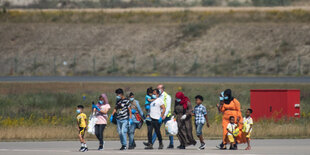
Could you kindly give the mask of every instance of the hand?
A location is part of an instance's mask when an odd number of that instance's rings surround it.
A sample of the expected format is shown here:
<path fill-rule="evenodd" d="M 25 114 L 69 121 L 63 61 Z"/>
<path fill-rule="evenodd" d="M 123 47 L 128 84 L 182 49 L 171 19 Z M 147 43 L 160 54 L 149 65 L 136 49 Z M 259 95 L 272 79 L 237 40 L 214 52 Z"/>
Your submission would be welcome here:
<path fill-rule="evenodd" d="M 207 124 L 206 124 L 209 129 L 210 126 L 208 122 L 207 121 Z"/>
<path fill-rule="evenodd" d="M 186 118 L 186 114 L 184 114 L 181 118 L 181 120 L 185 120 Z"/>
<path fill-rule="evenodd" d="M 145 108 L 147 110 L 151 109 L 150 108 L 150 105 L 146 105 Z"/>
<path fill-rule="evenodd" d="M 221 105 L 217 104 L 215 105 L 218 107 Z"/>
<path fill-rule="evenodd" d="M 110 120 L 111 124 L 113 120 L 113 115 L 111 115 Z"/>
<path fill-rule="evenodd" d="M 135 114 L 136 112 L 136 110 L 135 109 L 131 109 L 132 114 Z"/>
<path fill-rule="evenodd" d="M 165 120 L 166 118 L 166 116 L 163 116 L 162 120 Z"/>
<path fill-rule="evenodd" d="M 161 125 L 162 122 L 162 117 L 160 117 L 158 121 Z"/>
<path fill-rule="evenodd" d="M 131 119 L 129 119 L 129 124 L 132 125 L 133 124 L 133 120 Z"/>
<path fill-rule="evenodd" d="M 100 111 L 100 108 L 94 104 L 92 104 L 92 109 L 97 109 L 95 110 Z"/>

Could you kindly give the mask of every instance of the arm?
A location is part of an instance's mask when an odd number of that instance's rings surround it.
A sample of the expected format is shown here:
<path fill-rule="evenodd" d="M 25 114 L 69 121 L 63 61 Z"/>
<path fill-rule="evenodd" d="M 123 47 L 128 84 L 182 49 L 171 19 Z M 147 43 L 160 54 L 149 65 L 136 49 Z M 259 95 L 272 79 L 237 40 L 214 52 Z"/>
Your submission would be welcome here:
<path fill-rule="evenodd" d="M 132 116 L 131 107 L 128 107 L 129 113 L 129 118 L 132 119 Z"/>
<path fill-rule="evenodd" d="M 116 108 L 114 108 L 112 114 L 110 115 L 114 115 L 116 111 Z"/>
<path fill-rule="evenodd" d="M 204 115 L 206 122 L 206 124 L 208 128 L 210 127 L 207 114 Z"/>
<path fill-rule="evenodd" d="M 135 100 L 137 108 L 141 117 L 142 116 L 144 115 L 142 110 L 139 104 L 139 101 L 137 100 Z"/>
<path fill-rule="evenodd" d="M 187 117 L 190 117 L 192 114 L 193 109 L 191 104 L 189 101 L 187 104 L 187 108 L 186 113 L 185 113 Z"/>
<path fill-rule="evenodd" d="M 161 117 L 162 118 L 164 118 L 164 116 L 166 109 L 164 104 L 160 106 L 162 110 Z"/>
<path fill-rule="evenodd" d="M 166 110 L 164 116 L 166 117 L 168 114 L 171 108 L 171 98 L 168 94 L 166 100 L 166 106 L 167 104 Z"/>
<path fill-rule="evenodd" d="M 77 129 L 80 130 L 79 127 L 79 121 L 77 119 Z"/>
<path fill-rule="evenodd" d="M 228 133 L 233 134 L 229 129 L 227 129 Z"/>

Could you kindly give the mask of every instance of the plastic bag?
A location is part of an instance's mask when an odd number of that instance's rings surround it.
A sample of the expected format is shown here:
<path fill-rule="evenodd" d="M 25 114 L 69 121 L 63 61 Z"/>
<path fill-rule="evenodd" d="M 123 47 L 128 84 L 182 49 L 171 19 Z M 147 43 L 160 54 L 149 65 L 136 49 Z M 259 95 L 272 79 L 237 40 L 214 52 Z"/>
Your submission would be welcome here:
<path fill-rule="evenodd" d="M 175 119 L 174 118 L 173 116 L 169 121 L 168 120 L 165 126 L 165 130 L 167 135 L 171 136 L 172 135 L 177 135 L 178 131 L 178 125 Z"/>
<path fill-rule="evenodd" d="M 98 119 L 93 115 L 91 115 L 88 123 L 87 132 L 91 134 L 95 135 L 95 125 Z"/>

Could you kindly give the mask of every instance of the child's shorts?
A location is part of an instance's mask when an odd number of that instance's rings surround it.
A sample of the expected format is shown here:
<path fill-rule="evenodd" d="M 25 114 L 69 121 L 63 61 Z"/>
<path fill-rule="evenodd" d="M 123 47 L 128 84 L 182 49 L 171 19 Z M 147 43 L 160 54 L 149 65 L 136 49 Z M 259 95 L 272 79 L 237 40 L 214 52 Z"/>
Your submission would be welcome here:
<path fill-rule="evenodd" d="M 234 141 L 234 136 L 232 135 L 227 135 L 228 139 L 230 143 L 234 143 L 235 139 Z"/>
<path fill-rule="evenodd" d="M 87 128 L 83 127 L 79 127 L 79 134 L 83 136 L 84 136 L 85 132 L 85 129 Z"/>
<path fill-rule="evenodd" d="M 200 123 L 196 124 L 195 123 L 196 129 L 196 135 L 198 136 L 202 135 L 202 129 L 204 124 Z"/>

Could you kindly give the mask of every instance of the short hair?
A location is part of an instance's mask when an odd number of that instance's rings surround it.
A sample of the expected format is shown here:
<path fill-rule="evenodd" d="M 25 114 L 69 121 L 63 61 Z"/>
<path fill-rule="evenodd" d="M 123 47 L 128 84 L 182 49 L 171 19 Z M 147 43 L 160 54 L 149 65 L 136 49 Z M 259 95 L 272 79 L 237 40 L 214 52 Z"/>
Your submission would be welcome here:
<path fill-rule="evenodd" d="M 99 98 L 103 98 L 103 96 L 101 94 L 98 98 L 101 99 Z"/>
<path fill-rule="evenodd" d="M 134 95 L 133 91 L 132 93 L 131 91 L 129 94 L 129 97 Z"/>
<path fill-rule="evenodd" d="M 230 116 L 229 119 L 230 121 L 233 117 L 234 119 L 234 116 Z"/>
<path fill-rule="evenodd" d="M 115 90 L 115 93 L 118 94 L 122 94 L 123 96 L 124 92 L 123 89 L 119 88 Z"/>
<path fill-rule="evenodd" d="M 199 100 L 203 101 L 203 97 L 201 95 L 197 95 L 195 98 L 195 99 L 199 99 Z"/>
<path fill-rule="evenodd" d="M 147 93 L 146 91 L 147 94 L 152 93 L 153 93 L 153 89 L 154 88 L 150 87 L 148 88 L 147 89 Z"/>
<path fill-rule="evenodd" d="M 160 93 L 159 89 L 155 89 L 152 91 L 156 91 L 157 94 L 161 94 Z"/>
<path fill-rule="evenodd" d="M 250 108 L 246 110 L 250 111 L 251 115 L 253 112 L 254 111 Z"/>
<path fill-rule="evenodd" d="M 82 105 L 78 105 L 77 108 L 84 109 L 84 106 Z"/>

